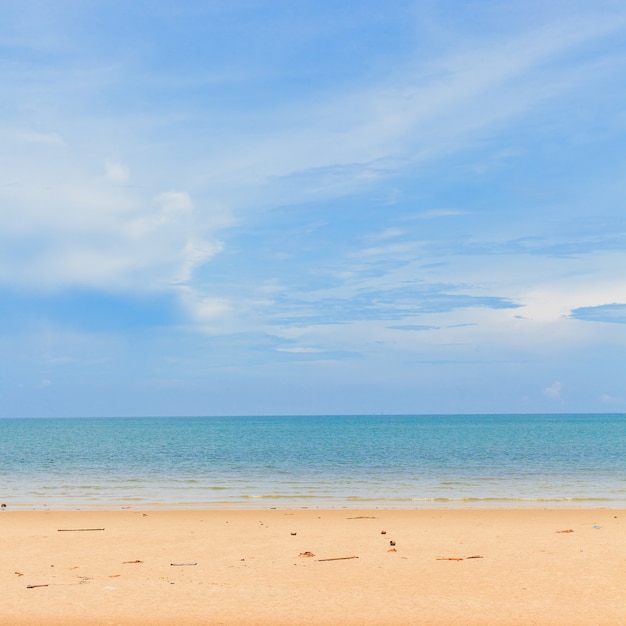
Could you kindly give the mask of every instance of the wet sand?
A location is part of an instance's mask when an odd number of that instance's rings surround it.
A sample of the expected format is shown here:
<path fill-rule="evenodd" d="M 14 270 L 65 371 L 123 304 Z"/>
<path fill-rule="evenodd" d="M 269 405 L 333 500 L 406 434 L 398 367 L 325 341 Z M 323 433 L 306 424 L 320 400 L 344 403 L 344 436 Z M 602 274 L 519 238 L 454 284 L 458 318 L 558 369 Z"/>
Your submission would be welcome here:
<path fill-rule="evenodd" d="M 154 625 L 158 624 L 285 625 L 524 625 L 626 625 L 626 511 L 602 509 L 548 510 L 350 510 L 278 510 L 134 511 L 0 511 L 0 624 L 25 625 Z"/>

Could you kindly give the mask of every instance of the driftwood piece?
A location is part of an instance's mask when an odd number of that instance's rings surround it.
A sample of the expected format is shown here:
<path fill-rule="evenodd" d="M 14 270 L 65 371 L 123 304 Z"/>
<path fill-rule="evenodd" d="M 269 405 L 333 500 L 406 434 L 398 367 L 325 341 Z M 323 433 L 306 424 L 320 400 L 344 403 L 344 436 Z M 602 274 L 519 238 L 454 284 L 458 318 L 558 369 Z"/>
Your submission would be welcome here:
<path fill-rule="evenodd" d="M 58 532 L 77 532 L 96 531 L 103 531 L 106 529 L 102 528 L 74 528 L 70 529 L 58 529 Z"/>
<path fill-rule="evenodd" d="M 170 563 L 171 566 L 193 566 L 197 565 L 197 562 L 190 562 L 186 563 Z"/>
<path fill-rule="evenodd" d="M 343 557 L 338 557 L 321 559 L 317 559 L 318 562 L 334 561 L 343 560 L 355 559 L 360 558 L 357 556 L 347 556 Z"/>

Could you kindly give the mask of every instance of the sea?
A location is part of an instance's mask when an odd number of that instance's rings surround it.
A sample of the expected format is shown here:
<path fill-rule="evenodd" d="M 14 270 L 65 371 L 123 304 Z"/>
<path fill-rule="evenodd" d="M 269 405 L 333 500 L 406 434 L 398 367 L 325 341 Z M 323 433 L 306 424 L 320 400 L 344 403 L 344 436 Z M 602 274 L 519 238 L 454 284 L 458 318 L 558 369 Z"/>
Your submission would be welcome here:
<path fill-rule="evenodd" d="M 290 508 L 344 508 L 593 507 L 626 508 L 626 414 L 490 415 L 404 415 L 74 418 L 0 419 L 0 501 L 10 509 Z"/>

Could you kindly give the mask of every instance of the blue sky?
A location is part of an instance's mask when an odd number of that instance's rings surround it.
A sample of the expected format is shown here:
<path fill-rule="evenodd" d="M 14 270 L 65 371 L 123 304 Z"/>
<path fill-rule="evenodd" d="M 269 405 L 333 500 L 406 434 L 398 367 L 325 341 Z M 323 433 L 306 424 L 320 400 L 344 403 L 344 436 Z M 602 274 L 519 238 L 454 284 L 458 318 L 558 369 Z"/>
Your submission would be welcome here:
<path fill-rule="evenodd" d="M 0 1 L 0 358 L 0 416 L 304 414 L 327 413 L 626 412 L 626 2 L 617 1 L 399 1 L 252 0 L 165 2 Z"/>

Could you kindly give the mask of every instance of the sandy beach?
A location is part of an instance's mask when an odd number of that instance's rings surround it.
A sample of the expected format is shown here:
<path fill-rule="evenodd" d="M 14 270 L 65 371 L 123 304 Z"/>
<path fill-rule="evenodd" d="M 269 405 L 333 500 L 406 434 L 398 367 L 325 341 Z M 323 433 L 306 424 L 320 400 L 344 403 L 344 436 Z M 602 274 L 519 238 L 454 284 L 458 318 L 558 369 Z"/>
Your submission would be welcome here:
<path fill-rule="evenodd" d="M 29 625 L 223 624 L 228 625 L 368 624 L 385 625 L 399 624 L 615 625 L 626 624 L 626 511 L 602 509 L 550 510 L 356 510 L 241 510 L 1 511 L 0 624 Z"/>

